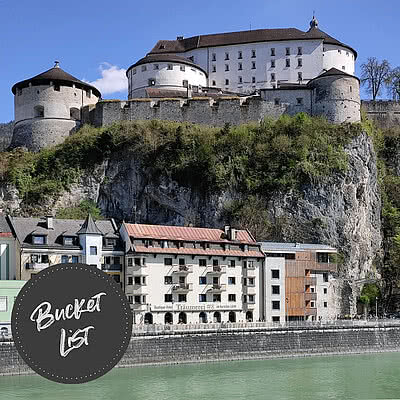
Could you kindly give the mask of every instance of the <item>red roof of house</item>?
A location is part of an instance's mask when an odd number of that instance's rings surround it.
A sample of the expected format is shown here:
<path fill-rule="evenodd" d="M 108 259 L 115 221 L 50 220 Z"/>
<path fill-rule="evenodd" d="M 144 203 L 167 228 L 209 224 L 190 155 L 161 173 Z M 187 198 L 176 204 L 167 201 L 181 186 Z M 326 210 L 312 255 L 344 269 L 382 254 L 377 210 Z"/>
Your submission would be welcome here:
<path fill-rule="evenodd" d="M 140 253 L 144 253 L 171 254 L 189 255 L 208 256 L 219 256 L 242 257 L 259 257 L 263 258 L 264 256 L 263 252 L 251 250 L 253 251 L 230 250 L 208 249 L 175 248 L 163 248 L 153 247 L 139 246 L 135 245 L 134 248 L 135 252 Z"/>
<path fill-rule="evenodd" d="M 224 231 L 220 229 L 188 227 L 170 226 L 157 225 L 135 224 L 131 224 L 125 223 L 126 229 L 130 237 L 138 238 L 179 240 L 186 241 L 198 241 L 221 242 L 235 242 L 255 244 L 256 242 L 249 232 L 245 230 L 237 230 L 237 240 L 231 241 L 225 238 Z"/>

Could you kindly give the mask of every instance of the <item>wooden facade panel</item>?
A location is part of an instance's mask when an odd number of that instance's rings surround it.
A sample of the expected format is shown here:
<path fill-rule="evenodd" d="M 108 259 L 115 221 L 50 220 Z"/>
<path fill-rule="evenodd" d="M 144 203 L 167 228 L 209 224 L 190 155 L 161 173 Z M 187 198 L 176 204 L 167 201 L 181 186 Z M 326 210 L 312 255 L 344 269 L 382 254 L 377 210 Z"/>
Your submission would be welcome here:
<path fill-rule="evenodd" d="M 303 252 L 297 252 L 296 255 L 296 260 L 310 261 L 312 260 L 312 256 L 311 252 L 307 251 Z"/>
<path fill-rule="evenodd" d="M 315 265 L 314 270 L 319 271 L 324 271 L 337 272 L 337 264 L 335 263 L 315 263 Z"/>

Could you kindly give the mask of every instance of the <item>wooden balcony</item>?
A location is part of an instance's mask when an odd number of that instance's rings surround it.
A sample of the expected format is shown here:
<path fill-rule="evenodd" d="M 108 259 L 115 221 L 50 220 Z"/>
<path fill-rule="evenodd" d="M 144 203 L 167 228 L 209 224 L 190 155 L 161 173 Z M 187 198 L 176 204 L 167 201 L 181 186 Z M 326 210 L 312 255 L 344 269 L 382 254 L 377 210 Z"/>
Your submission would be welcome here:
<path fill-rule="evenodd" d="M 304 296 L 305 300 L 305 301 L 316 300 L 317 298 L 317 293 L 313 292 L 305 292 Z"/>
<path fill-rule="evenodd" d="M 314 277 L 310 277 L 306 276 L 304 279 L 304 284 L 306 285 L 315 286 L 316 284 L 316 278 Z"/>
<path fill-rule="evenodd" d="M 316 262 L 315 264 L 315 268 L 313 268 L 314 270 L 321 271 L 333 272 L 337 272 L 337 265 L 336 263 L 332 263 L 326 262 L 328 263 L 322 262 Z"/>
<path fill-rule="evenodd" d="M 306 307 L 305 310 L 305 315 L 308 316 L 316 316 L 317 314 L 317 310 L 316 308 Z"/>

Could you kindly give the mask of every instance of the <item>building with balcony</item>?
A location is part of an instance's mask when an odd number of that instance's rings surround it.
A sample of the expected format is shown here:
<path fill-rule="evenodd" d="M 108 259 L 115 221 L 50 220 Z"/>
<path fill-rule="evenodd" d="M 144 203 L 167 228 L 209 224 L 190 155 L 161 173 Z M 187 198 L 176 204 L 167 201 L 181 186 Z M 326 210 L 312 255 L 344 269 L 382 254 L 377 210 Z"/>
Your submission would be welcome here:
<path fill-rule="evenodd" d="M 331 284 L 333 276 L 337 271 L 336 256 L 337 250 L 327 245 L 315 244 L 283 243 L 262 242 L 261 247 L 265 255 L 264 305 L 266 321 L 276 322 L 291 321 L 301 321 L 308 320 L 315 321 L 333 319 L 336 315 L 335 295 Z"/>
<path fill-rule="evenodd" d="M 43 269 L 59 263 L 82 263 L 91 265 L 104 271 L 113 277 L 116 282 L 123 283 L 122 279 L 124 255 L 123 247 L 120 242 L 116 224 L 113 219 L 94 221 L 90 215 L 85 220 L 59 219 L 50 216 L 43 218 L 36 218 L 8 217 L 9 224 L 15 234 L 16 240 L 16 253 L 18 257 L 16 265 L 16 279 L 29 280 L 31 276 Z"/>
<path fill-rule="evenodd" d="M 238 230 L 226 226 L 225 230 L 202 228 L 133 224 L 123 223 L 120 228 L 121 237 L 125 243 L 125 263 L 126 267 L 125 280 L 125 291 L 133 311 L 135 323 L 155 323 L 159 324 L 255 321 L 261 319 L 260 306 L 261 300 L 262 268 L 264 256 L 255 240 L 248 231 Z"/>

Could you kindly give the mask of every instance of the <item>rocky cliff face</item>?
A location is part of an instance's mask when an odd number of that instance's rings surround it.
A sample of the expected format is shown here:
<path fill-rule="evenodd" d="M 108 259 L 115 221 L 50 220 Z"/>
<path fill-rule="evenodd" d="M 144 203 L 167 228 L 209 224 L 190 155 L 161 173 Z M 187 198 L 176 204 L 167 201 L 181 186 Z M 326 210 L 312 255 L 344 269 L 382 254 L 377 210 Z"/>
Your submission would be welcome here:
<path fill-rule="evenodd" d="M 279 237 L 270 238 L 276 240 L 322 243 L 329 244 L 339 249 L 343 259 L 338 278 L 334 284 L 334 291 L 347 302 L 338 305 L 337 314 L 349 314 L 355 308 L 355 299 L 360 286 L 355 282 L 374 273 L 374 259 L 379 255 L 382 238 L 380 216 L 381 201 L 378 187 L 376 159 L 371 140 L 365 133 L 352 140 L 346 149 L 348 156 L 348 168 L 345 173 L 332 176 L 322 182 L 313 182 L 304 186 L 299 191 L 277 194 L 269 201 L 269 211 L 272 222 L 280 220 L 281 227 Z M 87 198 L 96 201 L 103 214 L 120 220 L 178 225 L 191 223 L 198 226 L 220 227 L 224 222 L 220 219 L 224 204 L 235 196 L 234 190 L 217 195 L 211 192 L 199 192 L 195 187 L 189 188 L 180 186 L 167 177 L 158 177 L 157 185 L 139 162 L 127 154 L 114 154 L 110 159 L 83 175 L 79 184 L 74 185 L 69 192 L 65 192 L 61 197 L 47 206 L 54 211 L 59 208 L 74 205 Z M 0 187 L 0 209 L 16 212 L 22 205 L 17 192 L 10 185 Z"/>

